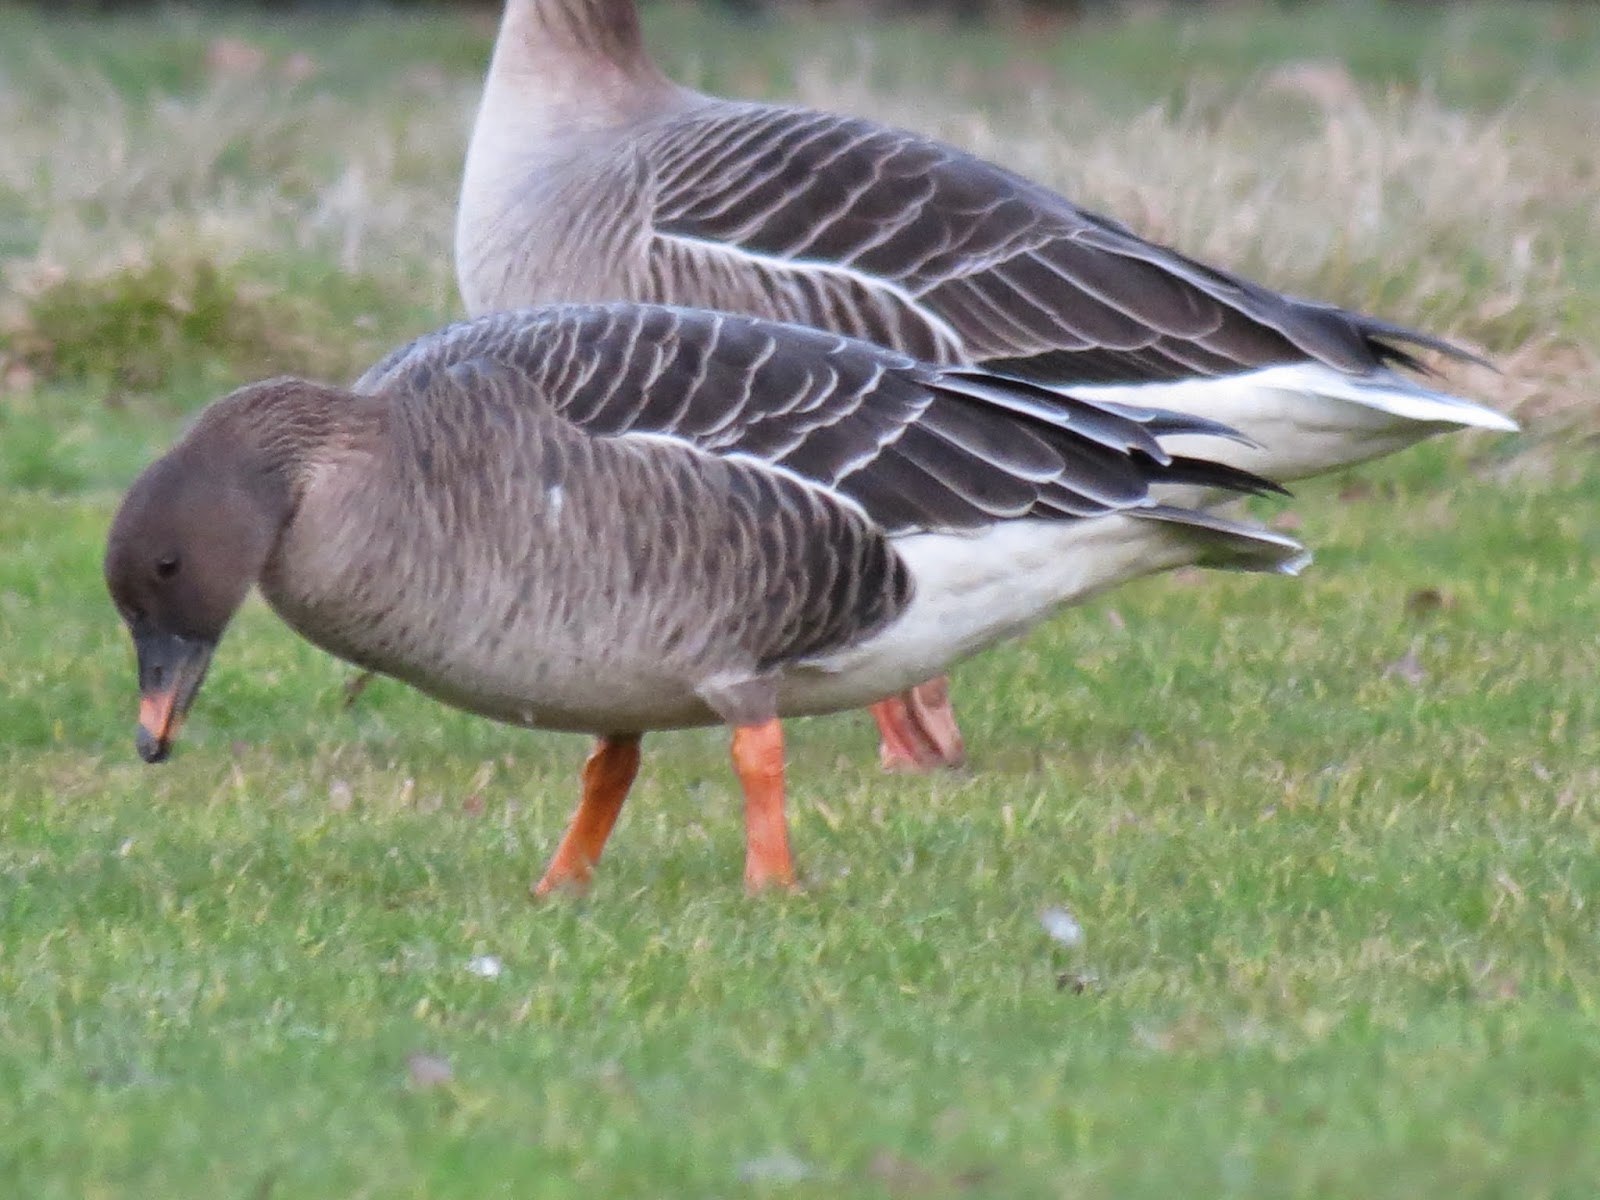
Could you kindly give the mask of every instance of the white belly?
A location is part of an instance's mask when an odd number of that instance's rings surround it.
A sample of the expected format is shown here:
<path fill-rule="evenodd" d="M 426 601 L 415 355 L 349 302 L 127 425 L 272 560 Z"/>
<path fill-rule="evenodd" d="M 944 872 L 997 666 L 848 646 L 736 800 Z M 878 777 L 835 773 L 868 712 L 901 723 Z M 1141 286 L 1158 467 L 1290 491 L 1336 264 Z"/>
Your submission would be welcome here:
<path fill-rule="evenodd" d="M 897 539 L 894 545 L 911 569 L 916 589 L 912 604 L 896 622 L 863 643 L 787 670 L 780 679 L 780 710 L 795 715 L 841 710 L 872 702 L 943 673 L 952 664 L 1009 637 L 1019 635 L 1054 612 L 1133 578 L 1197 562 L 1223 566 L 1231 555 L 1240 567 L 1295 572 L 1301 562 L 1267 540 L 1259 545 L 1259 557 L 1250 556 L 1250 542 L 1201 529 L 1124 515 L 1077 522 L 1014 521 L 974 535 L 919 534 Z"/>

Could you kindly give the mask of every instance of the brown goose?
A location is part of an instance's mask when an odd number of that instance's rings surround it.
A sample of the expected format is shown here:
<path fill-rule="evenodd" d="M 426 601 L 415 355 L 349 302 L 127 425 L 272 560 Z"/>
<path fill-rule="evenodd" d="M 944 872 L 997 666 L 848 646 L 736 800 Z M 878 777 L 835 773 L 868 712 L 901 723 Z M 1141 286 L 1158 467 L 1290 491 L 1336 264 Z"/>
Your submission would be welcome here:
<path fill-rule="evenodd" d="M 733 755 L 746 795 L 748 885 L 792 882 L 783 806 L 781 716 L 827 712 L 874 702 L 1036 622 L 1055 608 L 1132 577 L 1184 564 L 1293 573 L 1305 557 L 1296 542 L 1273 532 L 1154 502 L 1150 489 L 1174 483 L 1252 492 L 1272 486 L 1234 467 L 1168 454 L 1158 437 L 1219 432 L 1205 420 L 1157 412 L 1132 415 L 968 368 L 938 367 L 820 331 L 704 312 L 620 305 L 559 307 L 486 317 L 424 337 L 372 368 L 354 390 L 286 378 L 245 388 L 211 405 L 176 446 L 135 481 L 113 523 L 105 563 L 109 591 L 136 644 L 141 692 L 139 753 L 152 763 L 165 757 L 225 627 L 253 583 L 289 625 L 329 652 L 496 721 L 599 735 L 574 821 L 537 890 L 586 882 L 632 780 L 644 731 L 722 722 L 734 727 Z"/>
<path fill-rule="evenodd" d="M 508 0 L 466 162 L 455 245 L 460 289 L 470 314 L 548 302 L 621 300 L 690 305 L 807 324 L 877 342 L 929 361 L 975 363 L 1091 397 L 1193 413 L 1226 423 L 1252 439 L 1204 453 L 1284 481 L 1351 465 L 1452 428 L 1515 429 L 1500 413 L 1411 383 L 1392 368 L 1417 366 L 1406 345 L 1461 355 L 1443 342 L 1360 314 L 1285 296 L 1150 242 L 1024 178 L 917 134 L 817 111 L 714 99 L 676 86 L 655 67 L 642 43 L 634 0 Z M 886 740 L 885 764 L 907 768 L 960 762 L 962 743 L 940 681 L 899 701 L 901 716 L 920 734 L 909 757 Z"/>

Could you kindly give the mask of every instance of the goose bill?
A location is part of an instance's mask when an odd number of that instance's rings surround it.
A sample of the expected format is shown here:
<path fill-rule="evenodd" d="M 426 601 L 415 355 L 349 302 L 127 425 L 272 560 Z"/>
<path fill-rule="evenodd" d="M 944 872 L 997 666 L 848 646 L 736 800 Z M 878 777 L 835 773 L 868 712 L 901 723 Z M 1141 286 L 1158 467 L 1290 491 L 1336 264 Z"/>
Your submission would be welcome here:
<path fill-rule="evenodd" d="M 135 637 L 141 697 L 136 745 L 140 757 L 147 763 L 159 763 L 167 757 L 184 718 L 205 677 L 215 646 L 212 642 L 169 634 L 146 633 Z"/>

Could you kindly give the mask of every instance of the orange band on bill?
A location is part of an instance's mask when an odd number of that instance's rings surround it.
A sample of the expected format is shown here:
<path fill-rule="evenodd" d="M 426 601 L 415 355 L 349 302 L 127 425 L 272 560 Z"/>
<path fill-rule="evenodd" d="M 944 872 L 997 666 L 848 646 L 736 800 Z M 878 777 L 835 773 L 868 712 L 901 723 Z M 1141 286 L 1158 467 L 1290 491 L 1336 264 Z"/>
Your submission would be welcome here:
<path fill-rule="evenodd" d="M 164 691 L 147 693 L 141 696 L 139 715 L 139 724 L 145 732 L 159 743 L 165 745 L 175 737 L 183 720 L 177 712 L 177 688 Z"/>

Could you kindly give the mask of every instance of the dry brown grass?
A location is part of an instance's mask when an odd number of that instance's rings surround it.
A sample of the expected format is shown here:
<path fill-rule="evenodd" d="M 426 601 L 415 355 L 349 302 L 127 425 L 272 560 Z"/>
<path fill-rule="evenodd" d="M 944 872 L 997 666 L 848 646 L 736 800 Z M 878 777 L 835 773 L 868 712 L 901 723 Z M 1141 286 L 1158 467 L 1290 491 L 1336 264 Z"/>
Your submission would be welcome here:
<path fill-rule="evenodd" d="M 455 182 L 475 94 L 475 81 L 447 81 L 434 74 L 403 76 L 382 105 L 342 98 L 313 84 L 295 85 L 273 77 L 215 78 L 195 94 L 131 98 L 118 94 L 93 67 L 56 64 L 46 92 L 0 77 L 0 188 L 26 216 L 32 243 L 0 264 L 7 292 L 0 314 L 0 371 L 13 382 L 70 371 L 72 360 L 94 357 L 72 339 L 99 333 L 132 295 L 161 310 L 158 325 L 175 352 L 221 349 L 170 332 L 220 276 L 236 310 L 218 320 L 240 334 L 232 363 L 241 376 L 271 369 L 342 375 L 358 370 L 402 334 L 443 318 L 456 307 L 450 254 Z M 167 373 L 150 363 L 135 371 L 135 383 L 160 384 Z M 86 307 L 77 323 L 63 320 L 75 303 Z"/>
<path fill-rule="evenodd" d="M 1296 292 L 1377 311 L 1488 350 L 1507 374 L 1456 380 L 1478 394 L 1547 420 L 1588 412 L 1600 375 L 1594 355 L 1577 334 L 1600 309 L 1582 290 L 1573 264 L 1595 261 L 1593 129 L 1600 128 L 1600 95 L 1579 90 L 1532 95 L 1490 116 L 1453 111 L 1426 93 L 1363 89 L 1326 66 L 1263 75 L 1224 93 L 1198 86 L 1180 109 L 1152 108 L 1129 120 L 1116 118 L 1068 81 L 1036 71 L 1017 77 L 1014 103 L 977 108 L 978 80 L 943 78 L 940 92 L 880 88 L 866 82 L 892 45 L 866 44 L 854 65 L 814 63 L 798 72 L 797 99 L 924 129 L 1052 184 L 1149 235 Z M 409 316 L 355 324 L 302 303 L 281 305 L 285 362 L 331 370 L 352 366 L 397 328 L 444 318 L 457 308 L 449 253 L 458 172 L 478 82 L 422 63 L 395 63 L 392 82 L 366 101 L 338 94 L 331 64 L 317 71 L 213 70 L 202 87 L 185 95 L 132 98 L 113 89 L 91 63 L 56 63 L 0 81 L 0 189 L 36 235 L 3 265 L 11 293 L 3 328 L 39 333 L 29 314 L 60 279 L 95 279 L 164 262 L 209 263 L 293 295 L 307 276 L 358 277 Z"/>
<path fill-rule="evenodd" d="M 42 99 L 23 86 L 0 86 L 0 119 L 9 135 L 0 145 L 0 187 L 17 194 L 41 222 L 35 263 L 90 272 L 166 249 L 205 254 L 221 264 L 270 255 L 324 259 L 346 272 L 401 278 L 420 290 L 419 301 L 447 307 L 454 291 L 448 257 L 455 186 L 476 83 L 404 75 L 380 105 L 342 99 L 312 83 L 296 86 L 277 79 L 217 77 L 196 94 L 129 99 L 115 92 L 91 66 L 60 66 L 53 72 L 59 87 Z"/>

